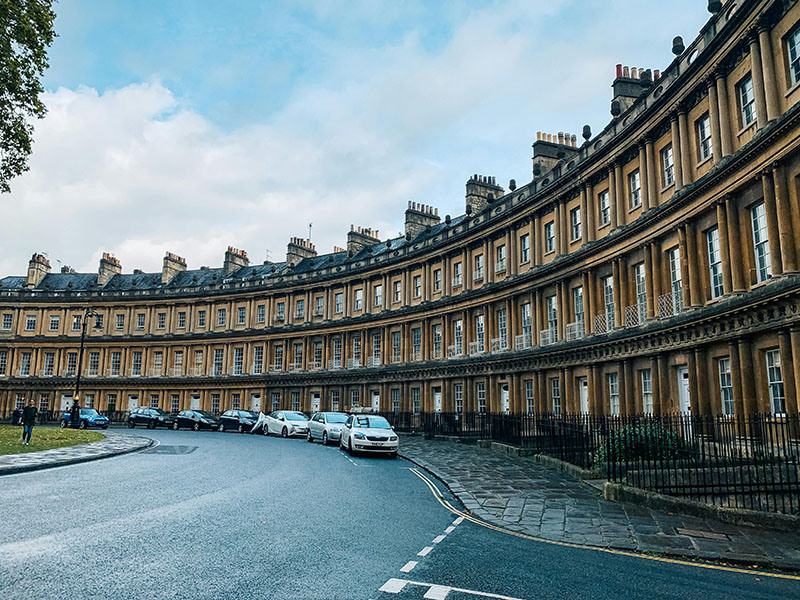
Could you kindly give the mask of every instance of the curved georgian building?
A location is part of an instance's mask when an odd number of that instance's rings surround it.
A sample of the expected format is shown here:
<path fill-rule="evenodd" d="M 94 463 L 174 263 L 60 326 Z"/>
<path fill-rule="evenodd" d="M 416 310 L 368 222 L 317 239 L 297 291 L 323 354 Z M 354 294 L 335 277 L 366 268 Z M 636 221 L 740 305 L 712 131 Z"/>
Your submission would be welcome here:
<path fill-rule="evenodd" d="M 71 399 L 77 366 L 81 315 L 88 306 L 102 314 L 101 329 L 89 331 L 83 365 L 82 402 L 103 410 L 126 410 L 133 404 L 157 405 L 169 411 L 192 407 L 218 411 L 233 407 L 316 409 L 366 406 L 392 411 L 660 413 L 691 410 L 693 414 L 797 413 L 800 372 L 800 106 L 800 7 L 794 0 L 709 2 L 714 12 L 696 39 L 687 45 L 676 39 L 674 61 L 662 72 L 618 66 L 613 84 L 612 121 L 597 136 L 586 129 L 582 145 L 571 135 L 539 135 L 533 146 L 533 180 L 504 190 L 493 177 L 475 175 L 467 181 L 464 215 L 441 218 L 430 205 L 410 204 L 405 214 L 405 237 L 381 241 L 371 229 L 355 228 L 347 234 L 347 248 L 320 256 L 308 240 L 291 239 L 284 263 L 250 264 L 245 252 L 229 247 L 222 267 L 189 271 L 183 258 L 167 253 L 161 273 L 123 273 L 119 260 L 105 254 L 96 273 L 52 272 L 46 258 L 35 253 L 24 275 L 0 279 L 0 412 L 7 413 L 29 396 L 53 411 Z"/>

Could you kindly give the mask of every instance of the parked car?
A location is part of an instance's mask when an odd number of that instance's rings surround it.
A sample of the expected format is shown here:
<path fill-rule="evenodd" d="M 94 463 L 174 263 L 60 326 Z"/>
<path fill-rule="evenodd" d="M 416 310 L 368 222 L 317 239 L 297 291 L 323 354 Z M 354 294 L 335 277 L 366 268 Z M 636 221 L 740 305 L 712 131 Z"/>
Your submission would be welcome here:
<path fill-rule="evenodd" d="M 373 415 L 360 414 L 349 416 L 342 431 L 340 441 L 340 449 L 346 449 L 351 453 L 363 451 L 388 454 L 392 457 L 396 457 L 399 446 L 398 436 L 386 419 L 382 417 Z"/>
<path fill-rule="evenodd" d="M 308 429 L 308 417 L 301 412 L 295 411 L 276 411 L 265 417 L 264 435 L 266 436 L 271 434 L 283 436 L 284 438 L 297 435 L 306 436 Z"/>
<path fill-rule="evenodd" d="M 321 439 L 322 443 L 326 445 L 341 438 L 341 431 L 348 418 L 348 414 L 337 412 L 318 412 L 313 415 L 308 424 L 307 441 L 312 442 L 316 439 Z"/>
<path fill-rule="evenodd" d="M 137 425 L 143 425 L 150 429 L 154 429 L 159 426 L 172 427 L 175 417 L 159 408 L 143 407 L 139 407 L 130 411 L 128 417 L 128 427 L 133 428 Z"/>
<path fill-rule="evenodd" d="M 96 410 L 92 408 L 80 408 L 79 427 L 81 429 L 85 429 L 94 427 L 98 427 L 103 429 L 107 429 L 109 425 L 109 419 L 101 414 Z M 61 429 L 69 426 L 71 418 L 70 412 L 63 412 L 60 422 Z"/>
<path fill-rule="evenodd" d="M 232 430 L 236 430 L 240 433 L 250 432 L 257 421 L 258 417 L 255 412 L 244 410 L 228 410 L 221 414 L 219 418 L 220 423 L 219 427 L 219 431 Z"/>
<path fill-rule="evenodd" d="M 203 429 L 217 430 L 220 424 L 219 420 L 210 412 L 199 410 L 185 410 L 178 413 L 172 425 L 173 430 L 177 430 L 181 428 L 190 428 L 196 431 Z"/>

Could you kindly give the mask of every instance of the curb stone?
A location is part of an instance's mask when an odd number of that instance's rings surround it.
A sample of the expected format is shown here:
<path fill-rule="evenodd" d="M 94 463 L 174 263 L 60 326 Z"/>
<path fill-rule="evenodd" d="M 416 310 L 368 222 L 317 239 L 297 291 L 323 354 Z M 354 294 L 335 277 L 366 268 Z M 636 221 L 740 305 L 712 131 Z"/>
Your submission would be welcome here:
<path fill-rule="evenodd" d="M 106 439 L 95 442 L 73 446 L 29 453 L 0 456 L 0 476 L 34 471 L 82 463 L 126 454 L 147 449 L 155 445 L 155 440 L 148 438 L 126 434 L 105 432 Z"/>

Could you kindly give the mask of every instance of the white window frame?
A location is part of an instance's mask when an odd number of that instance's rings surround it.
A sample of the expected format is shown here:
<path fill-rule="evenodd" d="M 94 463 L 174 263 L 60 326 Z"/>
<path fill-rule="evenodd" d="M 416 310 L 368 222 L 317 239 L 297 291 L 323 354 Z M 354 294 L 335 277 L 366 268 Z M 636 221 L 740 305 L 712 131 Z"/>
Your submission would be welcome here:
<path fill-rule="evenodd" d="M 571 232 L 572 234 L 571 241 L 576 241 L 581 239 L 582 235 L 582 231 L 581 214 L 580 207 L 574 207 L 570 212 Z"/>
<path fill-rule="evenodd" d="M 610 414 L 613 416 L 620 416 L 619 380 L 618 373 L 609 373 L 607 377 L 609 393 L 609 402 Z"/>
<path fill-rule="evenodd" d="M 752 74 L 748 73 L 736 86 L 736 95 L 739 108 L 742 129 L 746 127 L 757 120 L 757 110 L 755 102 Z"/>
<path fill-rule="evenodd" d="M 722 269 L 722 261 L 720 249 L 719 230 L 717 226 L 706 231 L 707 249 L 709 268 L 711 298 L 714 299 L 720 297 L 724 294 L 724 287 Z"/>
<path fill-rule="evenodd" d="M 605 190 L 599 194 L 599 211 L 600 225 L 602 226 L 610 223 L 610 196 L 608 190 Z"/>
<path fill-rule="evenodd" d="M 663 188 L 666 188 L 674 184 L 675 180 L 673 149 L 672 144 L 669 144 L 661 150 L 660 155 L 661 157 Z"/>
<path fill-rule="evenodd" d="M 651 369 L 644 369 L 640 371 L 642 402 L 642 409 L 644 414 L 653 414 L 654 411 L 653 400 L 652 374 Z"/>
<path fill-rule="evenodd" d="M 774 416 L 784 416 L 786 409 L 786 400 L 784 382 L 782 371 L 782 362 L 779 350 L 768 350 L 765 354 L 765 359 L 770 402 L 770 408 Z"/>
<path fill-rule="evenodd" d="M 719 389 L 720 391 L 721 409 L 724 416 L 733 416 L 735 413 L 735 402 L 733 392 L 731 366 L 731 362 L 729 357 L 725 357 L 718 360 Z"/>
<path fill-rule="evenodd" d="M 800 26 L 796 26 L 786 37 L 786 50 L 790 83 L 790 88 L 800 82 Z"/>
<path fill-rule="evenodd" d="M 757 282 L 761 283 L 771 278 L 771 268 L 769 240 L 765 208 L 765 202 L 760 202 L 751 207 L 750 211 L 752 228 L 756 278 Z"/>
<path fill-rule="evenodd" d="M 561 415 L 561 393 L 560 378 L 550 378 L 550 397 L 552 410 L 555 415 Z"/>
<path fill-rule="evenodd" d="M 521 251 L 520 256 L 520 264 L 524 264 L 530 262 L 530 234 L 525 234 L 520 237 L 520 247 Z"/>
<path fill-rule="evenodd" d="M 554 220 L 544 224 L 545 249 L 545 253 L 549 253 L 555 251 L 555 224 Z"/>
<path fill-rule="evenodd" d="M 635 168 L 628 176 L 630 198 L 629 205 L 631 209 L 639 207 L 642 203 L 640 170 Z"/>
<path fill-rule="evenodd" d="M 711 133 L 710 116 L 707 112 L 696 121 L 696 128 L 698 144 L 699 163 L 712 156 L 713 152 Z"/>

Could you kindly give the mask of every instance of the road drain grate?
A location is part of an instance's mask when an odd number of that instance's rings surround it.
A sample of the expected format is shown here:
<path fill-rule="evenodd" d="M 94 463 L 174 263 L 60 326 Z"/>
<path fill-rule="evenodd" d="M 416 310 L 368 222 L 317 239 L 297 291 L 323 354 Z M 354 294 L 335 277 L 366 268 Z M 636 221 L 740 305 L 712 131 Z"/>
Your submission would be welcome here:
<path fill-rule="evenodd" d="M 730 539 L 726 534 L 680 528 L 675 528 L 677 534 L 691 537 L 726 541 Z"/>
<path fill-rule="evenodd" d="M 195 446 L 187 446 L 179 445 L 175 446 L 169 445 L 160 445 L 146 451 L 147 453 L 158 454 L 169 454 L 171 455 L 188 454 L 192 453 L 199 447 Z"/>

